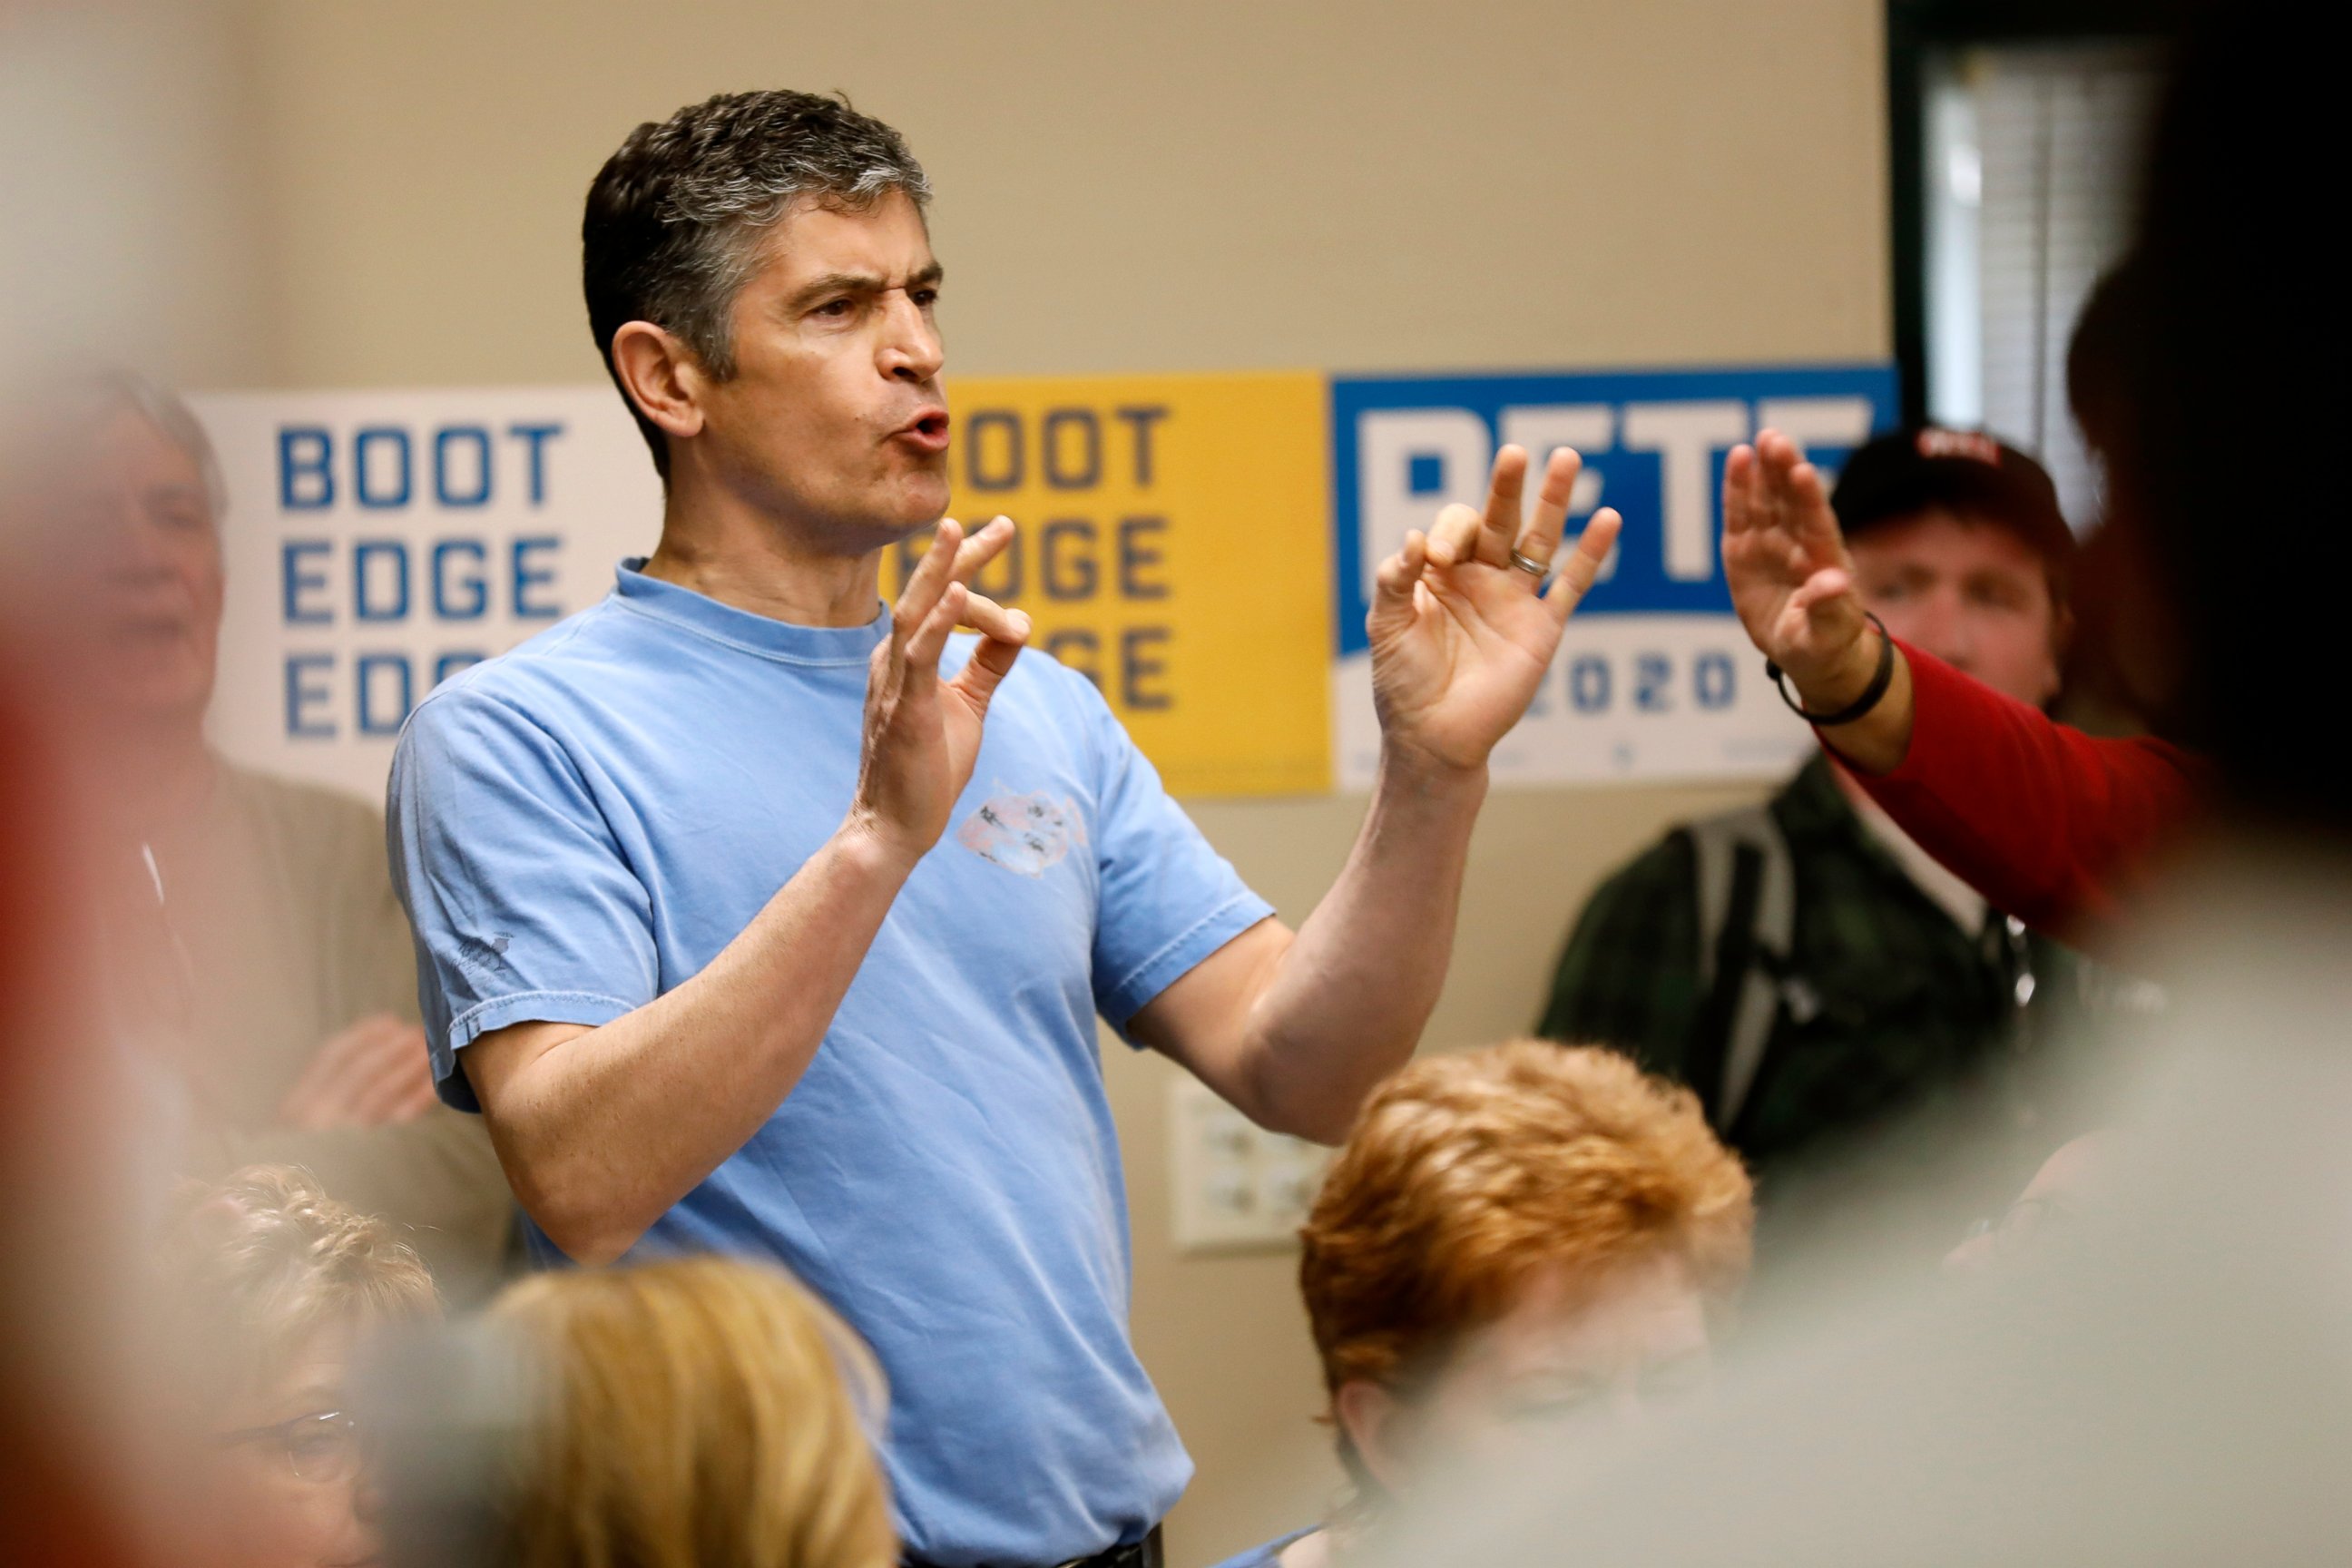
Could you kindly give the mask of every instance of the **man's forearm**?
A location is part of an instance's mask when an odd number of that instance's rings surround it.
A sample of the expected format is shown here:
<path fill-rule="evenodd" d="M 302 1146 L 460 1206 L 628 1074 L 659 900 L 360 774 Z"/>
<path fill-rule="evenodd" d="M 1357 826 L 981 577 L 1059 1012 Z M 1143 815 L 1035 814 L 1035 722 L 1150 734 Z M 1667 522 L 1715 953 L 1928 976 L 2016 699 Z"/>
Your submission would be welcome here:
<path fill-rule="evenodd" d="M 1263 1121 L 1331 1142 L 1344 1136 L 1366 1093 L 1410 1058 L 1443 985 L 1450 957 L 1470 837 L 1488 784 L 1486 769 L 1456 770 L 1391 752 L 1385 754 L 1369 814 L 1339 878 L 1296 934 L 1251 1012 L 1246 1054 Z"/>
<path fill-rule="evenodd" d="M 626 1249 L 663 1214 L 751 1137 L 793 1088 L 810 1062 L 911 867 L 905 854 L 854 825 L 845 825 L 705 969 L 664 995 L 608 1024 L 535 1048 L 521 1041 L 518 1059 L 488 1058 L 474 1079 L 508 1174 L 525 1210 L 568 1255 L 582 1262 L 605 1262 Z M 499 1042 L 487 1037 L 467 1049 L 471 1055 Z"/>

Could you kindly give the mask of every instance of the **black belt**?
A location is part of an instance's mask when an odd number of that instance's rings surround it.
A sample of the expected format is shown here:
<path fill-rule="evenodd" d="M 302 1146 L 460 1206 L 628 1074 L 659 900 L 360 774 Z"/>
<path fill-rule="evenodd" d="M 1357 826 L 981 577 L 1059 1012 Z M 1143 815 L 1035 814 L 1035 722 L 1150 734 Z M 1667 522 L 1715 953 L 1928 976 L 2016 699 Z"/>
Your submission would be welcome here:
<path fill-rule="evenodd" d="M 1066 1560 L 1054 1568 L 1164 1568 L 1161 1528 L 1156 1526 L 1139 1542 L 1113 1547 L 1091 1555 Z M 903 1568 L 927 1568 L 919 1559 L 908 1558 L 904 1561 Z"/>
<path fill-rule="evenodd" d="M 1058 1568 L 1164 1568 L 1161 1530 L 1156 1525 L 1141 1542 L 1114 1547 L 1090 1556 L 1070 1560 Z"/>

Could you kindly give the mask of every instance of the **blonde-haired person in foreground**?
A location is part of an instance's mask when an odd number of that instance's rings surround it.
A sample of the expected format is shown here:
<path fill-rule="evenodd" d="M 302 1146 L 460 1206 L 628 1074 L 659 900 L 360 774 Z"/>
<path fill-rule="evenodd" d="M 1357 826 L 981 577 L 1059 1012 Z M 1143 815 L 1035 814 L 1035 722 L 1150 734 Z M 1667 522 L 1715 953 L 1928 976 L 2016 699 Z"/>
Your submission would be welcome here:
<path fill-rule="evenodd" d="M 161 1249 L 157 1302 L 173 1366 L 170 1386 L 188 1400 L 186 1413 L 205 1435 L 201 1459 L 188 1470 L 192 1497 L 173 1545 L 176 1561 L 246 1568 L 346 1568 L 375 1563 L 380 1550 L 374 1489 L 362 1468 L 359 1418 L 350 1409 L 346 1386 L 358 1346 L 372 1331 L 438 1315 L 436 1289 L 419 1257 L 383 1223 L 328 1198 L 306 1173 L 286 1166 L 254 1166 L 209 1186 L 191 1187 Z"/>
<path fill-rule="evenodd" d="M 1753 1212 L 1749 1177 L 1707 1127 L 1695 1098 L 1612 1051 L 1524 1040 L 1414 1061 L 1374 1092 L 1328 1173 L 1303 1232 L 1302 1290 L 1325 1375 L 1340 1456 L 1355 1484 L 1355 1498 L 1334 1523 L 1253 1548 L 1221 1568 L 1319 1568 L 1435 1462 L 1473 1464 L 1513 1452 L 1548 1426 L 1585 1417 L 1622 1420 L 1706 1382 L 1712 1322 L 1738 1290 L 1749 1265 Z"/>
<path fill-rule="evenodd" d="M 737 1259 L 703 1256 L 614 1269 L 544 1273 L 508 1288 L 488 1310 L 492 1322 L 512 1331 L 541 1385 L 534 1423 L 517 1447 L 500 1507 L 498 1563 L 538 1568 L 892 1568 L 898 1548 L 867 1428 L 885 1405 L 880 1378 L 867 1352 L 826 1308 L 782 1270 Z"/>

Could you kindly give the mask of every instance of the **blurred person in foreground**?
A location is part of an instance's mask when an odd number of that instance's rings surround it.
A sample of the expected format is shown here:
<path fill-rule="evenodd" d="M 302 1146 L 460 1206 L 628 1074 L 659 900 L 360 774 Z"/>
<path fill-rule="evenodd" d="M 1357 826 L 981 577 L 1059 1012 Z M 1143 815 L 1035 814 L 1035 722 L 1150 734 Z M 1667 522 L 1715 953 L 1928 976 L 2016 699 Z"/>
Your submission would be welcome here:
<path fill-rule="evenodd" d="M 1554 1039 L 1602 1041 L 1691 1086 L 1714 1125 L 1756 1173 L 1771 1211 L 1777 1174 L 1850 1151 L 1904 1113 L 1942 1109 L 1941 1131 L 1968 1140 L 2039 1127 L 2048 1087 L 2042 1052 L 2080 1010 L 2091 981 L 2074 954 L 2024 927 L 1931 858 L 1827 754 L 1817 754 L 1769 802 L 1682 826 L 1612 878 L 1589 900 L 1560 962 L 1539 1033 Z M 1895 636 L 2029 707 L 2046 709 L 2059 695 L 2075 544 L 2047 474 L 2027 455 L 1981 434 L 1928 427 L 1885 434 L 1853 453 L 1831 500 L 1851 550 L 1859 602 Z M 1914 1171 L 1929 1157 L 1913 1131 L 1900 1138 Z M 1968 1099 L 1990 1104 L 1994 1127 L 1958 1109 Z"/>
<path fill-rule="evenodd" d="M 1887 804 L 1924 844 L 1939 828 L 1986 882 L 2041 889 L 2049 914 L 2093 919 L 2171 999 L 2110 1055 L 2109 1110 L 2123 1139 L 2094 1154 L 2098 1201 L 2058 1246 L 2028 1246 L 2009 1268 L 1893 1284 L 1857 1268 L 1824 1283 L 1805 1321 L 1750 1324 L 1751 1361 L 1720 1379 L 1716 1405 L 1678 1427 L 1673 1447 L 1630 1454 L 1568 1483 L 1538 1466 L 1455 1498 L 1394 1538 L 1387 1562 L 1465 1561 L 1843 1565 L 1895 1562 L 2302 1565 L 2341 1560 L 2351 1534 L 2352 1315 L 2352 787 L 2334 750 L 2333 710 L 2315 683 L 2336 667 L 2352 548 L 2328 400 L 2249 397 L 2247 388 L 2294 384 L 2315 343 L 2340 334 L 2347 301 L 2317 203 L 2245 203 L 2244 173 L 2306 138 L 2310 109 L 2331 90 L 2326 52 L 2291 47 L 2295 16 L 2278 4 L 2200 7 L 2180 45 L 2157 126 L 2136 258 L 2147 269 L 2135 327 L 2127 439 L 2112 458 L 2109 510 L 2156 584 L 2121 635 L 2137 684 L 2162 698 L 2181 738 L 2211 761 L 2202 784 L 2156 743 L 2093 742 L 1904 648 L 1877 700 L 1902 701 L 1903 724 L 1824 727 L 1824 740 L 1863 769 L 1916 786 Z M 1821 712 L 1861 700 L 1886 654 L 1859 612 L 1826 510 L 1802 466 L 1771 444 L 1736 458 L 1731 483 L 1766 491 L 1726 543 L 1743 619 Z M 1997 814 L 1950 793 L 1969 779 L 2007 781 Z M 2005 837 L 2002 812 L 2032 829 Z"/>
<path fill-rule="evenodd" d="M 1244 1552 L 1221 1568 L 1316 1568 L 1341 1558 L 1392 1500 L 1410 1497 L 1447 1473 L 1507 1459 L 1543 1431 L 1594 1421 L 1625 1425 L 1706 1386 L 1713 1339 L 1748 1269 L 1753 1214 L 1748 1174 L 1708 1129 L 1692 1093 L 1644 1074 L 1616 1051 L 1526 1040 L 1417 1061 L 1376 1089 L 1329 1172 L 1302 1233 L 1301 1288 L 1330 1397 L 1329 1415 L 1354 1495 L 1330 1523 Z"/>
<path fill-rule="evenodd" d="M 381 1547 L 375 1486 L 362 1463 L 362 1422 L 350 1394 L 353 1363 L 372 1334 L 438 1316 L 438 1300 L 425 1267 L 386 1225 L 329 1199 L 308 1175 L 290 1168 L 260 1166 L 240 1171 L 217 1185 L 192 1190 L 163 1247 L 156 1281 L 169 1367 L 163 1386 L 182 1400 L 200 1456 L 185 1471 L 191 1500 L 181 1520 L 186 1562 L 237 1568 L 354 1568 L 377 1562 Z"/>
<path fill-rule="evenodd" d="M 11 826 L 0 847 L 0 1563 L 119 1568 L 163 1560 L 142 1545 L 154 1472 L 123 1458 L 146 1422 L 149 1389 L 121 1353 L 142 1254 L 130 1246 L 139 1195 L 132 1179 L 127 1085 L 97 1013 L 85 925 L 89 894 L 75 851 L 77 826 L 62 767 L 58 717 L 19 640 L 23 619 L 15 580 L 0 584 L 0 817 Z M 0 544 L 10 543 L 20 527 L 12 424 L 0 408 Z"/>
<path fill-rule="evenodd" d="M 742 1260 L 703 1256 L 612 1269 L 542 1274 L 510 1286 L 490 1307 L 487 1324 L 516 1365 L 524 1410 L 491 1466 L 484 1549 L 430 1559 L 434 1568 L 459 1568 L 471 1559 L 509 1568 L 572 1568 L 589 1563 L 648 1568 L 890 1568 L 898 1561 L 886 1488 L 869 1442 L 887 1399 L 870 1355 L 840 1321 L 781 1269 Z M 396 1535 L 393 1561 L 423 1563 Z"/>
<path fill-rule="evenodd" d="M 1384 757 L 1360 840 L 1328 892 L 1295 931 L 1215 853 L 1084 675 L 1024 650 L 1029 620 L 969 587 L 1014 529 L 945 521 L 949 429 L 926 177 L 898 132 L 834 99 L 782 90 L 722 95 L 634 131 L 593 181 L 583 226 L 583 279 L 593 338 L 667 484 L 658 548 L 620 565 L 613 595 L 516 648 L 440 684 L 408 718 L 391 773 L 395 874 L 415 925 L 436 1070 L 449 1102 L 482 1111 L 546 1263 L 709 1250 L 781 1259 L 866 1337 L 888 1375 L 894 1406 L 886 1461 L 909 1558 L 936 1564 L 1150 1564 L 1192 1465 L 1129 1338 L 1127 1206 L 1097 1022 L 1171 1058 L 1263 1126 L 1337 1140 L 1372 1085 L 1409 1058 L 1442 985 L 1489 751 L 1523 714 L 1617 531 L 1613 511 L 1560 547 L 1577 458 L 1555 452 L 1526 517 L 1527 452 L 1499 455 L 1486 511 L 1451 506 L 1381 565 L 1369 626 Z M 932 545 L 892 608 L 878 591 L 885 553 L 927 531 Z"/>
<path fill-rule="evenodd" d="M 403 1227 L 457 1300 L 486 1293 L 503 1258 L 513 1206 L 488 1139 L 478 1121 L 436 1104 L 417 1010 L 412 942 L 386 871 L 381 816 L 362 800 L 234 765 L 207 743 L 204 726 L 215 683 L 225 584 L 220 530 L 226 501 L 218 464 L 201 424 L 178 397 L 132 375 L 112 373 L 72 390 L 56 451 L 44 576 L 62 601 L 52 656 L 62 667 L 58 688 L 72 709 L 81 799 L 110 873 L 107 903 L 126 1027 L 180 1092 L 178 1169 L 201 1180 L 254 1163 L 290 1163 L 312 1171 L 339 1199 Z"/>

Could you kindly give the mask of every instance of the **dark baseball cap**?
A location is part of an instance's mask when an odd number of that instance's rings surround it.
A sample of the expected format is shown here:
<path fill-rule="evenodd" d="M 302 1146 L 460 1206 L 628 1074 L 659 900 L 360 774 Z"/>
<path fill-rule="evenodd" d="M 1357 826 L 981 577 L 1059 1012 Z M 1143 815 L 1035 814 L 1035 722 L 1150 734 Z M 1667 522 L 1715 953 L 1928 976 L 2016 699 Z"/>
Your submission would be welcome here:
<path fill-rule="evenodd" d="M 2053 481 L 2043 468 L 2026 454 L 1982 433 L 1924 426 L 1877 437 L 1851 453 L 1838 475 L 1831 500 L 1842 529 L 1852 539 L 1875 526 L 1908 518 L 1930 508 L 1941 508 L 2011 529 L 2044 558 L 2054 585 L 2063 583 L 2076 552 L 2076 540 L 2063 513 Z"/>

